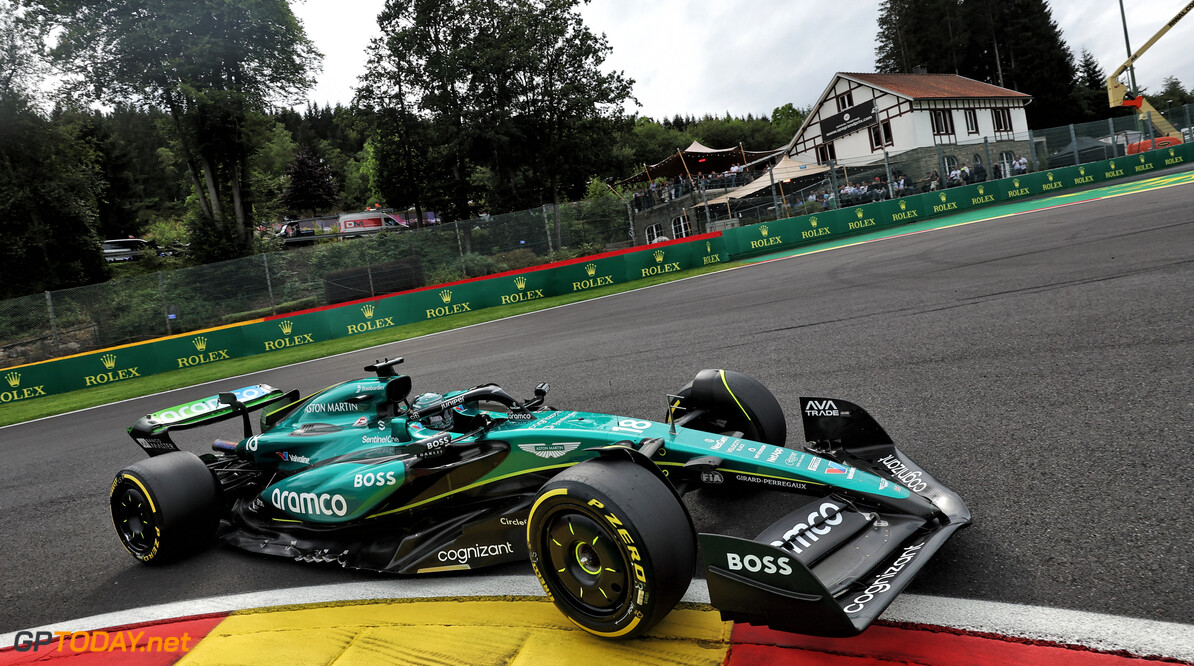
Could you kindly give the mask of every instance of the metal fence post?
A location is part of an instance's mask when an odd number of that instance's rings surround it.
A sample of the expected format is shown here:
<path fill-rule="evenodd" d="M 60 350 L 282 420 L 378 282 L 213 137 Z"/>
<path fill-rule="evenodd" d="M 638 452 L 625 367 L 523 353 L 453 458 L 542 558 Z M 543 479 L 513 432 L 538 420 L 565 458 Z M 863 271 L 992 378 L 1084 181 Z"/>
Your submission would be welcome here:
<path fill-rule="evenodd" d="M 1074 162 L 1074 166 L 1080 163 L 1079 153 L 1076 138 L 1076 132 L 1072 122 L 1069 126 L 1069 130 L 1071 141 Z"/>
<path fill-rule="evenodd" d="M 1183 105 L 1184 112 L 1186 120 L 1186 128 L 1190 128 L 1192 127 L 1190 110 L 1191 104 Z"/>
<path fill-rule="evenodd" d="M 776 215 L 775 219 L 779 219 L 779 206 L 775 191 L 776 189 L 773 171 L 774 165 L 768 167 L 768 172 L 770 180 L 770 189 L 773 202 L 773 208 Z"/>
<path fill-rule="evenodd" d="M 1117 144 L 1115 138 L 1115 130 L 1113 118 L 1107 118 L 1108 128 L 1108 136 L 1111 142 L 1110 146 L 1111 148 L 1111 157 L 1115 157 L 1118 156 Z"/>
<path fill-rule="evenodd" d="M 454 228 L 458 244 L 458 249 L 461 258 L 462 276 L 468 278 L 467 267 L 465 260 L 465 255 L 459 227 L 459 220 L 454 221 Z"/>
<path fill-rule="evenodd" d="M 941 143 L 937 142 L 935 146 L 937 152 L 939 169 L 938 174 L 938 185 L 939 187 L 943 186 L 945 179 L 948 175 L 948 171 L 944 159 L 944 155 Z"/>
<path fill-rule="evenodd" d="M 45 293 L 45 297 L 47 305 L 51 327 L 52 338 L 56 349 L 60 352 L 60 343 L 58 331 L 56 324 L 56 320 L 53 307 L 51 292 L 47 290 Z"/>
<path fill-rule="evenodd" d="M 267 253 L 263 251 L 262 256 L 264 266 L 268 292 L 271 305 L 271 313 L 276 315 L 276 305 L 268 263 L 268 257 Z"/>
<path fill-rule="evenodd" d="M 547 217 L 546 204 L 541 204 L 541 213 L 543 218 L 545 234 L 547 241 L 549 252 L 549 258 L 553 263 L 555 260 L 554 249 L 552 239 L 551 228 Z"/>
<path fill-rule="evenodd" d="M 1152 111 L 1146 112 L 1146 126 L 1148 130 L 1148 136 L 1149 142 L 1150 147 L 1153 146 L 1154 136 L 1152 115 Z"/>
<path fill-rule="evenodd" d="M 885 188 L 890 199 L 893 195 L 891 185 L 893 179 L 888 150 L 883 150 L 886 172 L 887 180 Z"/>
<path fill-rule="evenodd" d="M 988 172 L 993 179 L 994 175 L 994 162 L 991 157 L 989 137 L 984 136 L 983 139 L 985 152 L 987 160 L 986 164 Z"/>
<path fill-rule="evenodd" d="M 163 306 L 163 310 L 166 327 L 167 335 L 172 335 L 172 330 L 168 305 L 166 300 L 166 296 L 164 288 L 164 278 L 162 270 L 157 272 L 159 284 L 159 290 Z"/>
<path fill-rule="evenodd" d="M 627 217 L 629 225 L 628 228 L 628 233 L 632 247 L 637 246 L 637 239 L 635 231 L 634 219 L 632 207 L 629 201 L 625 200 L 623 202 L 627 213 Z"/>
<path fill-rule="evenodd" d="M 841 195 L 837 182 L 836 173 L 836 161 L 831 159 L 828 162 L 831 187 L 834 193 L 834 208 L 840 208 L 840 204 L 839 199 Z"/>
<path fill-rule="evenodd" d="M 367 249 L 367 239 L 362 239 L 362 250 L 369 283 L 371 297 L 376 295 L 371 269 L 371 264 Z"/>
<path fill-rule="evenodd" d="M 1039 162 L 1037 158 L 1035 141 L 1032 130 L 1028 130 L 1029 147 L 1029 151 L 1032 161 L 1032 170 L 1035 172 L 1040 170 Z"/>

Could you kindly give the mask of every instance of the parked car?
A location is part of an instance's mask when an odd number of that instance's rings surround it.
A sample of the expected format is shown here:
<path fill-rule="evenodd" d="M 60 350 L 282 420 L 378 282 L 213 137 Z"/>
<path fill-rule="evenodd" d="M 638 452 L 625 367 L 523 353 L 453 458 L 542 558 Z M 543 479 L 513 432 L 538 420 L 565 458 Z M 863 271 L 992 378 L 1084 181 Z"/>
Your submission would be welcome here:
<path fill-rule="evenodd" d="M 120 239 L 105 240 L 102 244 L 104 257 L 107 262 L 118 262 L 129 261 L 138 259 L 141 250 L 154 247 L 148 240 L 134 238 Z"/>

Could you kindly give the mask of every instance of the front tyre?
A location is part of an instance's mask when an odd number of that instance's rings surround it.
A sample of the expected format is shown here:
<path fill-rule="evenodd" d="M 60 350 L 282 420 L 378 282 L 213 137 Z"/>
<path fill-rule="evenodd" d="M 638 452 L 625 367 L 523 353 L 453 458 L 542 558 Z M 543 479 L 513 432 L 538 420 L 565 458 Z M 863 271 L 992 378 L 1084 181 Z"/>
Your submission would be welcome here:
<path fill-rule="evenodd" d="M 176 559 L 201 547 L 212 538 L 218 525 L 221 505 L 218 482 L 204 463 L 193 453 L 176 451 L 139 461 L 117 473 L 110 489 L 110 505 L 112 520 L 118 536 L 128 552 L 143 563 L 156 564 Z"/>
<path fill-rule="evenodd" d="M 696 540 L 689 516 L 679 498 L 654 473 L 629 460 L 600 460 L 579 464 L 561 473 L 542 488 L 528 518 L 528 544 L 531 562 L 539 581 L 555 605 L 577 626 L 600 637 L 632 637 L 647 631 L 667 615 L 683 595 L 691 581 L 696 563 Z"/>

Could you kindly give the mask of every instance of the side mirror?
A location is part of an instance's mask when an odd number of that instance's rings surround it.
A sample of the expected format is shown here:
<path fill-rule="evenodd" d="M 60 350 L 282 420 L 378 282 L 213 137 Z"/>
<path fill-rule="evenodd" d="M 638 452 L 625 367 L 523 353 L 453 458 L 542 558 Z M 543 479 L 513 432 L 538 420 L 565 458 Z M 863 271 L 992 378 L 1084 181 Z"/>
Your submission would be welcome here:
<path fill-rule="evenodd" d="M 544 382 L 537 385 L 534 390 L 534 396 L 541 398 L 546 396 L 549 390 L 549 383 Z"/>
<path fill-rule="evenodd" d="M 387 401 L 396 404 L 406 401 L 412 389 L 412 381 L 410 377 L 405 375 L 397 375 L 386 384 L 385 393 Z"/>

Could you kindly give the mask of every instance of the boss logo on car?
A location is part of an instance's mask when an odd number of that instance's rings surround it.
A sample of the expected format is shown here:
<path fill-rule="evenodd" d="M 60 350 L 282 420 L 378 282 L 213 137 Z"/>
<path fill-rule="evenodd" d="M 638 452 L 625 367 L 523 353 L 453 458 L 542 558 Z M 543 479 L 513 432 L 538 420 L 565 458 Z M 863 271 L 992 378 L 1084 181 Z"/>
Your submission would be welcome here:
<path fill-rule="evenodd" d="M 396 485 L 398 482 L 393 471 L 387 472 L 379 472 L 375 473 L 371 472 L 355 475 L 354 480 L 354 487 L 367 487 Z"/>
<path fill-rule="evenodd" d="M 789 558 L 768 556 L 761 557 L 751 554 L 741 556 L 735 553 L 726 553 L 727 563 L 727 568 L 732 571 L 744 570 L 754 573 L 761 572 L 771 574 L 789 575 L 793 573 Z"/>

